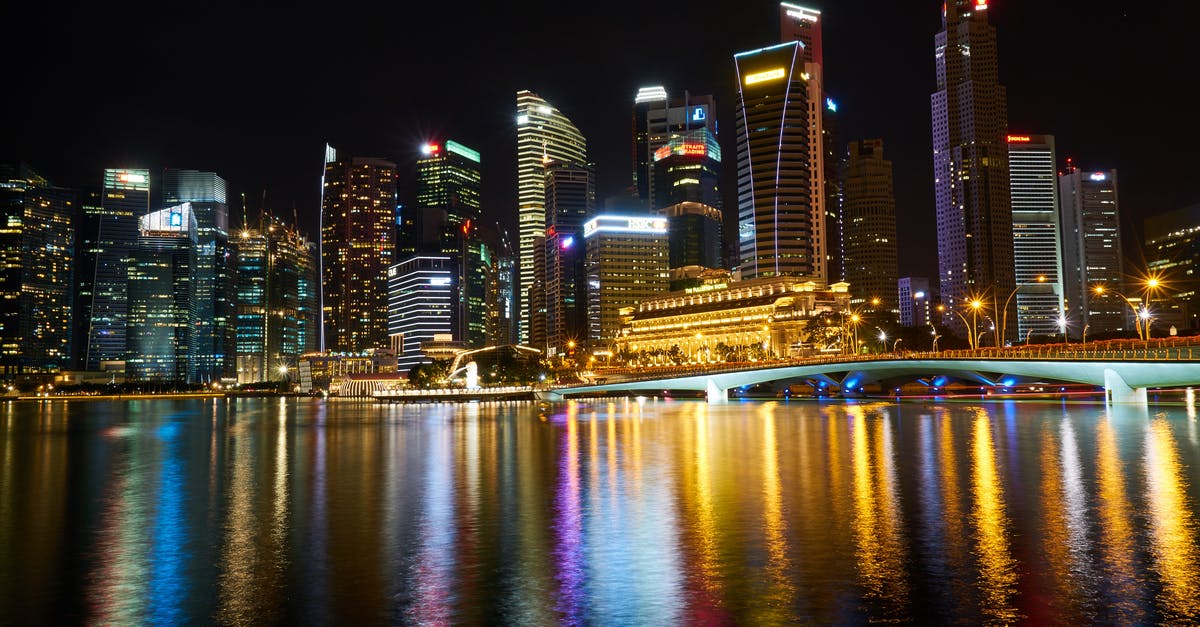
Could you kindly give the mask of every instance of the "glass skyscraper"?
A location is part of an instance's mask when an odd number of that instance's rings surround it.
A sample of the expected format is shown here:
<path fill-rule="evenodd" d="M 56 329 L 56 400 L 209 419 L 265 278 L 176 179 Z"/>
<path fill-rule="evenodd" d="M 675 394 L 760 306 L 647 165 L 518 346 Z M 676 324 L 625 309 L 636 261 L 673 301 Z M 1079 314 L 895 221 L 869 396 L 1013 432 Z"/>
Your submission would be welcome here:
<path fill-rule="evenodd" d="M 421 350 L 422 343 L 434 341 L 435 336 L 451 334 L 455 275 L 453 260 L 449 257 L 417 255 L 390 267 L 387 273 L 389 288 L 389 331 L 393 344 L 399 344 L 400 349 L 397 354 L 398 372 L 406 373 L 415 365 L 432 361 Z"/>
<path fill-rule="evenodd" d="M 1058 179 L 1053 135 L 1007 134 L 1008 145 L 1013 233 L 1013 255 L 1015 272 L 1018 339 L 1023 342 L 1032 335 L 1049 336 L 1064 333 L 1059 319 L 1065 314 L 1062 283 L 1063 265 L 1059 219 Z"/>
<path fill-rule="evenodd" d="M 78 266 L 82 272 L 91 274 L 87 344 L 82 365 L 88 370 L 99 370 L 103 362 L 122 361 L 126 356 L 128 262 L 138 237 L 138 219 L 150 213 L 150 172 L 145 169 L 105 169 L 99 207 L 85 207 L 81 230 L 83 258 Z"/>

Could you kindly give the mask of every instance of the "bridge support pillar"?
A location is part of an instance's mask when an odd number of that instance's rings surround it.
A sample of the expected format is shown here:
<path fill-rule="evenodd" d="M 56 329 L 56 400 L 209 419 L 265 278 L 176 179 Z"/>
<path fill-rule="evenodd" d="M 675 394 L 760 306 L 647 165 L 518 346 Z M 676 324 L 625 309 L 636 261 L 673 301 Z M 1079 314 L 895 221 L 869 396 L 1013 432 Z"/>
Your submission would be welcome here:
<path fill-rule="evenodd" d="M 728 399 L 728 389 L 722 389 L 711 379 L 709 379 L 706 384 L 706 395 L 708 403 L 713 403 L 726 402 Z"/>
<path fill-rule="evenodd" d="M 1147 388 L 1131 388 L 1117 372 L 1111 369 L 1104 369 L 1104 378 L 1106 403 L 1139 404 L 1143 405 L 1147 404 Z"/>
<path fill-rule="evenodd" d="M 565 400 L 561 394 L 550 390 L 535 390 L 535 396 L 539 401 L 554 402 L 561 402 Z"/>

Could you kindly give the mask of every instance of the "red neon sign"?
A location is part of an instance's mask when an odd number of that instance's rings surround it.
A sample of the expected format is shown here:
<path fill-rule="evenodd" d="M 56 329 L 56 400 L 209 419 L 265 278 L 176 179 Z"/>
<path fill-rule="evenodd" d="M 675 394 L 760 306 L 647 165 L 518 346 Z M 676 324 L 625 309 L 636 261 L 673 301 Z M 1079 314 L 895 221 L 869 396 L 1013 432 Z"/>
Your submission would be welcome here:
<path fill-rule="evenodd" d="M 1007 143 L 1027 143 L 1031 141 L 1031 137 L 1023 135 L 1007 135 Z"/>

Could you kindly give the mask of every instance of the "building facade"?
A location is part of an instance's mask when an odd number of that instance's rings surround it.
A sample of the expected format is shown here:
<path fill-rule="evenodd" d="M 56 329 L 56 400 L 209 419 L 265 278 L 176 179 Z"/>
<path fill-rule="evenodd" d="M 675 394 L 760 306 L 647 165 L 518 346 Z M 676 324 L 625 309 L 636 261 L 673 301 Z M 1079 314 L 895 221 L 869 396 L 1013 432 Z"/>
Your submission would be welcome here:
<path fill-rule="evenodd" d="M 1131 317 L 1133 308 L 1126 300 L 1118 191 L 1117 170 L 1082 170 L 1072 166 L 1059 176 L 1060 209 L 1065 292 L 1068 305 L 1067 325 L 1069 334 L 1082 336 L 1086 325 L 1089 334 L 1126 332 L 1134 328 Z M 1099 286 L 1105 287 L 1105 294 L 1097 294 L 1094 289 Z"/>
<path fill-rule="evenodd" d="M 518 236 L 519 272 L 517 287 L 521 297 L 518 339 L 522 344 L 530 341 L 529 317 L 530 307 L 529 290 L 534 280 L 535 239 L 544 237 L 546 228 L 545 166 L 552 162 L 579 165 L 587 163 L 586 140 L 570 119 L 548 102 L 529 90 L 517 91 L 516 102 L 518 197 Z"/>
<path fill-rule="evenodd" d="M 607 347 L 619 334 L 621 327 L 621 310 L 637 306 L 640 302 L 654 297 L 667 290 L 669 273 L 669 219 L 653 215 L 628 216 L 604 214 L 594 217 L 584 225 L 583 234 L 586 243 L 587 331 L 587 342 L 594 347 Z"/>
<path fill-rule="evenodd" d="M 189 338 L 192 304 L 191 264 L 192 248 L 189 235 L 195 232 L 195 218 L 189 202 L 148 213 L 138 219 L 139 237 L 127 256 L 127 319 L 125 371 L 128 381 L 173 383 L 187 381 L 190 343 Z"/>
<path fill-rule="evenodd" d="M 842 247 L 846 281 L 849 285 L 852 306 L 871 302 L 874 309 L 897 310 L 898 252 L 896 234 L 896 211 L 892 163 L 884 158 L 883 141 L 879 139 L 850 141 L 843 177 L 842 222 Z M 874 306 L 876 297 L 880 303 Z"/>
<path fill-rule="evenodd" d="M 925 326 L 932 321 L 931 313 L 933 304 L 937 300 L 932 293 L 929 279 L 922 277 L 901 277 L 898 281 L 898 292 L 899 322 L 902 326 L 913 327 Z"/>
<path fill-rule="evenodd" d="M 738 82 L 737 120 L 738 242 L 740 276 L 745 279 L 779 276 L 807 277 L 823 283 L 825 258 L 823 253 L 824 223 L 812 196 L 810 158 L 809 76 L 805 73 L 804 46 L 799 40 L 733 55 Z"/>
<path fill-rule="evenodd" d="M 392 347 L 396 354 L 398 371 L 405 374 L 418 364 L 432 362 L 421 350 L 422 343 L 435 341 L 435 336 L 451 336 L 453 323 L 456 270 L 452 257 L 433 255 L 418 255 L 390 267 L 387 273 L 389 292 L 388 298 L 389 332 Z"/>
<path fill-rule="evenodd" d="M 1023 342 L 1032 335 L 1047 336 L 1062 334 L 1061 318 L 1065 313 L 1061 235 L 1059 220 L 1058 178 L 1053 135 L 1008 134 L 1014 263 L 1018 338 Z"/>
<path fill-rule="evenodd" d="M 388 334 L 388 268 L 393 264 L 397 193 L 396 183 L 397 169 L 393 162 L 375 158 L 347 158 L 326 162 L 323 180 L 321 236 L 321 261 L 323 300 L 324 349 L 339 352 L 360 352 L 368 349 L 386 347 Z"/>
<path fill-rule="evenodd" d="M 1179 332 L 1200 330 L 1200 301 L 1196 298 L 1200 287 L 1200 204 L 1196 204 L 1143 221 L 1149 276 L 1160 277 L 1164 288 L 1149 305 L 1154 317 L 1151 321 L 1154 338 L 1169 333 L 1171 325 Z"/>
<path fill-rule="evenodd" d="M 75 244 L 75 223 L 79 200 L 76 190 L 57 187 L 26 163 L 0 163 L 0 209 L 3 219 L 0 225 L 0 378 L 30 373 L 54 372 L 71 369 L 74 294 L 73 271 Z"/>
<path fill-rule="evenodd" d="M 966 303 L 977 298 L 986 302 L 991 316 L 1002 317 L 996 310 L 1015 286 L 1007 143 L 1007 108 L 1005 87 L 999 83 L 995 29 L 988 22 L 987 4 L 972 0 L 950 0 L 943 5 L 943 29 L 935 36 L 935 60 L 937 89 L 931 96 L 934 179 L 938 249 L 938 279 L 942 301 L 947 309 L 943 322 L 962 335 L 967 330 L 958 317 Z M 1009 320 L 1015 320 L 1015 306 L 1010 305 Z M 1015 336 L 1016 324 L 1007 330 L 1010 339 Z"/>
<path fill-rule="evenodd" d="M 670 143 L 672 136 L 679 135 L 712 137 L 712 144 L 716 145 L 717 125 L 715 98 L 711 95 L 694 95 L 685 90 L 681 96 L 671 97 L 663 86 L 641 87 L 635 97 L 632 118 L 632 130 L 633 190 L 639 204 L 644 208 L 657 209 L 675 203 L 659 194 L 664 186 L 654 181 L 658 175 L 655 156 L 663 145 Z"/>
<path fill-rule="evenodd" d="M 103 363 L 123 361 L 126 356 L 128 265 L 129 256 L 138 239 L 138 219 L 150 213 L 150 171 L 145 169 L 105 169 L 99 207 L 86 206 L 80 231 L 82 238 L 82 258 L 78 266 L 82 275 L 80 282 L 86 281 L 90 284 L 79 290 L 89 294 L 87 343 L 82 364 L 86 370 L 101 370 Z"/>

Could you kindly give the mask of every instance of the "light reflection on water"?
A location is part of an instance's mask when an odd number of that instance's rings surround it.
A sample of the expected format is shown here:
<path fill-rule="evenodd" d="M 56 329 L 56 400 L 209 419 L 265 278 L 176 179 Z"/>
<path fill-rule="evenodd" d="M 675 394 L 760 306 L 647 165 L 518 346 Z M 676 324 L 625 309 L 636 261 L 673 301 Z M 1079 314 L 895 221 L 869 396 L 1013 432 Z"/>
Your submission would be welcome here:
<path fill-rule="evenodd" d="M 704 402 L 600 400 L 539 407 L 535 404 L 385 406 L 366 403 L 244 399 L 103 403 L 11 403 L 0 405 L 0 615 L 16 623 L 454 623 L 589 624 L 952 622 L 1183 623 L 1200 615 L 1200 478 L 1193 406 L 1139 408 L 1047 403 L 917 405 L 862 402 Z"/>

